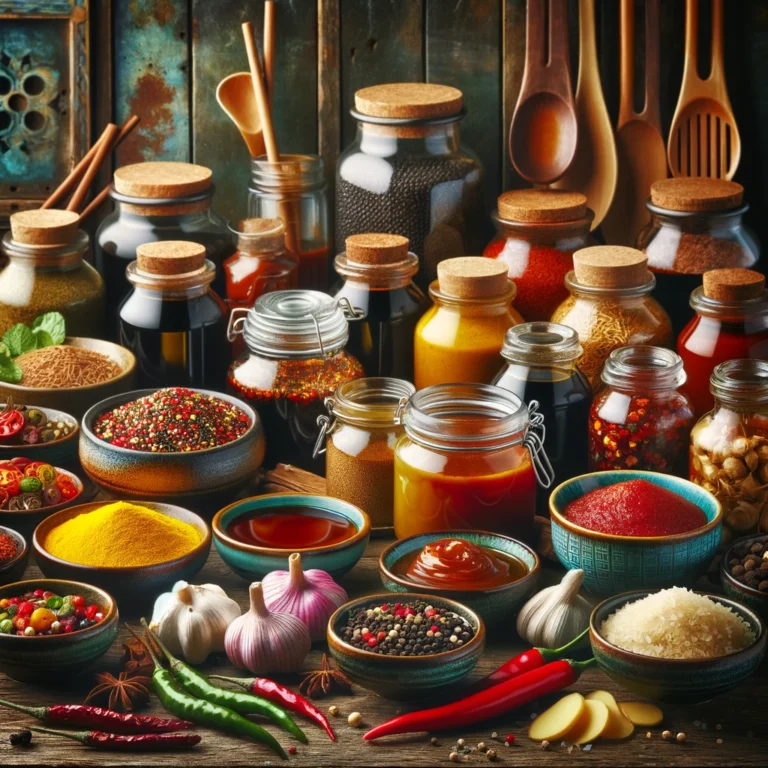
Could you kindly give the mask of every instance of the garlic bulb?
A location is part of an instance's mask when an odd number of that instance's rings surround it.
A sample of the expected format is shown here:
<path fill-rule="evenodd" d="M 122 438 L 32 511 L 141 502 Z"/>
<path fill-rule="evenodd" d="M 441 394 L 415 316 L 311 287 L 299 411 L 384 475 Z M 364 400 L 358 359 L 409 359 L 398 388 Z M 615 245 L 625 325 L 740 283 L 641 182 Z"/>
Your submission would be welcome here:
<path fill-rule="evenodd" d="M 325 639 L 328 620 L 335 610 L 349 600 L 346 591 L 325 571 L 314 569 L 303 571 L 300 553 L 294 553 L 289 556 L 289 571 L 274 571 L 265 576 L 262 583 L 265 603 L 270 610 L 290 613 L 299 618 L 308 626 L 313 643 Z"/>
<path fill-rule="evenodd" d="M 590 603 L 578 593 L 585 576 L 582 569 L 568 571 L 559 584 L 543 589 L 528 600 L 519 613 L 517 620 L 517 633 L 534 647 L 549 648 L 557 648 L 566 644 L 578 636 L 588 625 L 592 608 Z"/>
<path fill-rule="evenodd" d="M 224 651 L 224 638 L 227 628 L 241 613 L 239 605 L 227 596 L 223 589 L 216 584 L 191 585 L 184 581 L 177 581 L 170 592 L 160 595 L 155 602 L 150 626 L 173 654 L 181 656 L 189 663 L 198 664 L 204 661 L 211 652 Z"/>
<path fill-rule="evenodd" d="M 257 582 L 250 585 L 250 610 L 235 620 L 225 632 L 225 649 L 229 659 L 236 667 L 245 668 L 258 675 L 265 676 L 271 673 L 295 672 L 301 665 L 311 648 L 310 632 L 302 620 L 288 613 L 270 612 L 265 605 L 261 582 Z"/>

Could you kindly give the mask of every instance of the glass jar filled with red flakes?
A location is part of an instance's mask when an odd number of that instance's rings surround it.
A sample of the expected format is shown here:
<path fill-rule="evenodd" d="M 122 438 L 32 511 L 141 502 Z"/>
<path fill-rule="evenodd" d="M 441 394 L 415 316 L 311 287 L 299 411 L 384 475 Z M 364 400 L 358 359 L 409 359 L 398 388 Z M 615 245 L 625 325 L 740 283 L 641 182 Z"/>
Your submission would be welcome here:
<path fill-rule="evenodd" d="M 505 192 L 498 199 L 498 211 L 492 214 L 497 230 L 497 237 L 485 248 L 484 256 L 502 261 L 508 267 L 508 276 L 517 286 L 516 307 L 526 321 L 549 320 L 553 312 L 569 296 L 564 277 L 573 269 L 573 252 L 592 244 L 590 229 L 594 214 L 587 206 L 586 196 L 581 193 L 547 189 L 522 189 Z"/>
<path fill-rule="evenodd" d="M 601 375 L 603 384 L 593 399 L 588 430 L 590 471 L 638 469 L 687 476 L 688 449 L 690 433 L 694 423 L 694 410 L 689 397 L 680 390 L 686 380 L 682 359 L 673 351 L 658 347 L 638 345 L 614 350 L 607 359 Z"/>

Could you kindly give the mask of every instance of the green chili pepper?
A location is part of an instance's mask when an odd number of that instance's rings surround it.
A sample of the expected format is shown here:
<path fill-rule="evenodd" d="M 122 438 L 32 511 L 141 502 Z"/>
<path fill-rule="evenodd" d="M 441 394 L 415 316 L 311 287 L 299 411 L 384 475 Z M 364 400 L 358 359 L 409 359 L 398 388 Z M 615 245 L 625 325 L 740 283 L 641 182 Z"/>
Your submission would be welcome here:
<path fill-rule="evenodd" d="M 19 486 L 21 493 L 38 493 L 42 488 L 42 483 L 37 477 L 26 477 L 20 481 Z"/>
<path fill-rule="evenodd" d="M 13 624 L 11 619 L 3 619 L 0 623 L 0 633 L 7 634 L 11 632 L 13 628 Z"/>
<path fill-rule="evenodd" d="M 75 613 L 74 608 L 68 596 L 62 599 L 62 604 L 56 611 L 57 617 L 62 618 L 67 617 Z"/>
<path fill-rule="evenodd" d="M 60 597 L 55 595 L 48 598 L 47 603 L 48 608 L 55 611 L 59 609 L 64 605 L 64 600 Z"/>
<path fill-rule="evenodd" d="M 12 604 L 8 606 L 7 610 L 8 616 L 13 619 L 16 615 L 18 611 L 18 605 L 16 604 Z"/>
<path fill-rule="evenodd" d="M 261 715 L 271 719 L 303 743 L 308 743 L 307 737 L 291 717 L 280 707 L 254 695 L 222 689 L 210 683 L 207 678 L 192 667 L 173 656 L 142 618 L 142 625 L 166 657 L 169 663 L 171 672 L 184 690 L 197 697 L 228 708 L 243 715 Z"/>

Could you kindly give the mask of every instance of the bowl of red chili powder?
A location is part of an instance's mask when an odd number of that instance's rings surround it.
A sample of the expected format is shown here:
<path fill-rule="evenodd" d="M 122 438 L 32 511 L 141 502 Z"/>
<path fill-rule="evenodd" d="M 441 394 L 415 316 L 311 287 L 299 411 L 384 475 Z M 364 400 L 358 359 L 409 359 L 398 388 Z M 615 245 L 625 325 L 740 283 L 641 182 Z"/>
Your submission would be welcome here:
<path fill-rule="evenodd" d="M 572 478 L 555 488 L 550 497 L 553 547 L 562 564 L 568 569 L 581 568 L 585 573 L 584 585 L 593 594 L 606 597 L 630 590 L 667 588 L 673 586 L 690 586 L 700 574 L 706 570 L 720 545 L 722 530 L 722 508 L 714 497 L 695 484 L 680 478 L 659 473 L 632 470 L 596 472 Z"/>

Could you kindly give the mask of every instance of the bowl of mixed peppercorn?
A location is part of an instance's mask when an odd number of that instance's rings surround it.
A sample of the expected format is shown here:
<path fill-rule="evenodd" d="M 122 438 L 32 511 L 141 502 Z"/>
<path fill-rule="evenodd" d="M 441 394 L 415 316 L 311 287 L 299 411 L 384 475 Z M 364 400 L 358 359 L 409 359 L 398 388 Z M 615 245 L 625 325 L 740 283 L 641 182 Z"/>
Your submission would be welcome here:
<path fill-rule="evenodd" d="M 396 594 L 387 593 L 359 598 L 340 607 L 329 620 L 327 638 L 330 651 L 340 670 L 356 683 L 387 699 L 414 700 L 433 698 L 441 692 L 456 691 L 457 687 L 471 672 L 483 652 L 486 632 L 483 621 L 474 611 L 455 601 L 426 594 L 412 593 Z"/>
<path fill-rule="evenodd" d="M 734 541 L 726 551 L 721 562 L 721 581 L 725 592 L 728 596 L 754 610 L 764 619 L 768 621 L 768 534 L 761 534 L 742 538 Z"/>

